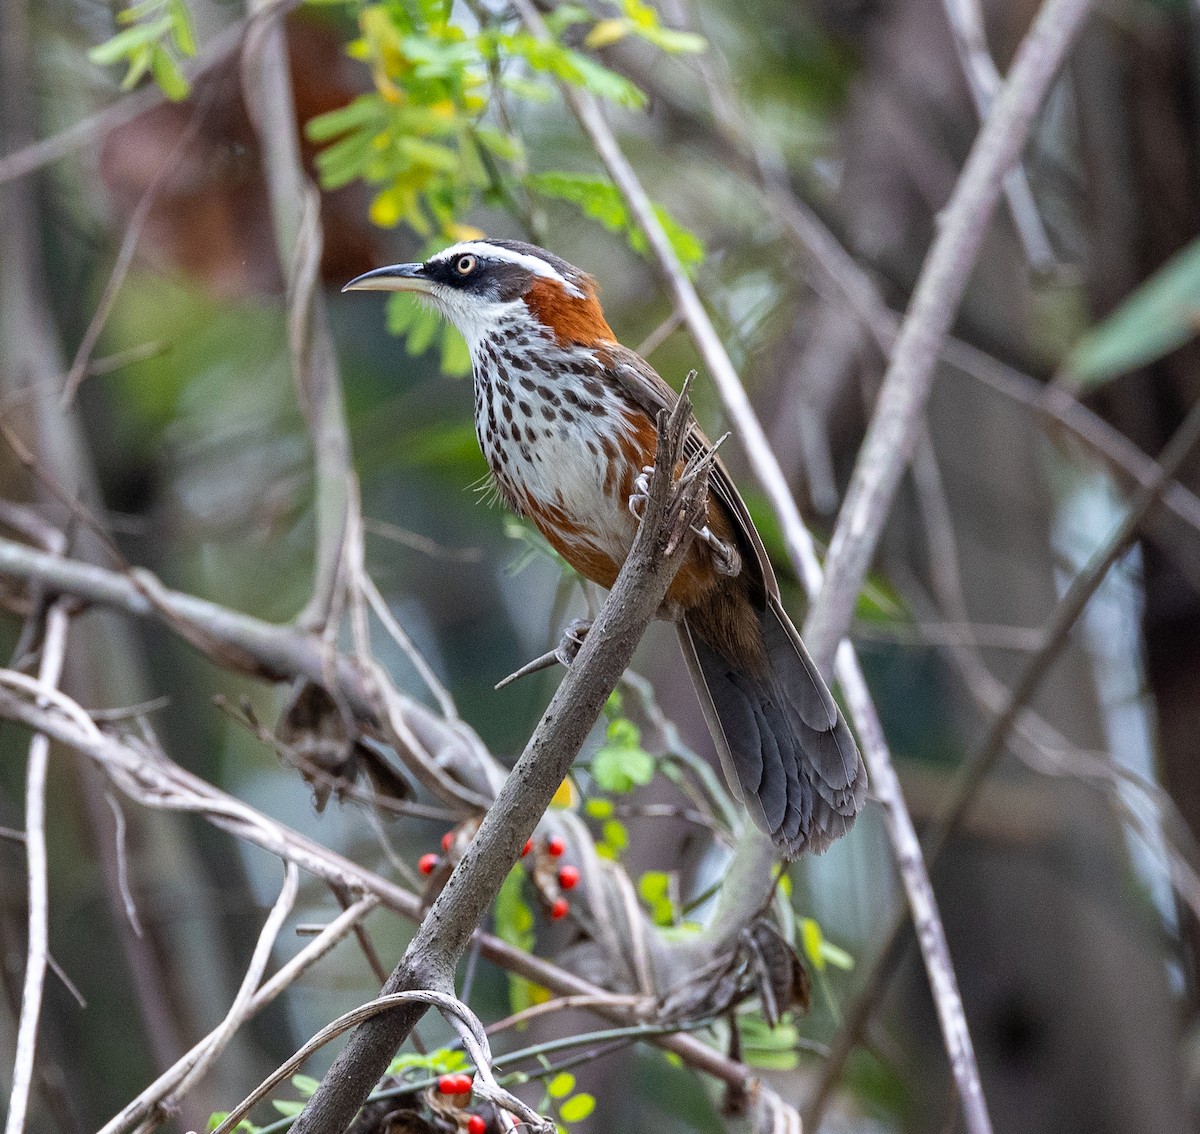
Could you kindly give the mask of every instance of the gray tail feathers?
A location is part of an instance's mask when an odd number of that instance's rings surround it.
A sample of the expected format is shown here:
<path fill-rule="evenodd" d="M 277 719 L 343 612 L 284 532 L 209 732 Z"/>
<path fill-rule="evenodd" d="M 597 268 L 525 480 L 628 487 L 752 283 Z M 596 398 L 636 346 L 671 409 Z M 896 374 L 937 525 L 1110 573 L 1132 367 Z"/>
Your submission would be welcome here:
<path fill-rule="evenodd" d="M 865 768 L 852 734 L 793 626 L 774 596 L 769 596 L 766 608 L 759 614 L 768 663 L 764 673 L 750 674 L 701 637 L 694 619 L 678 624 L 680 640 L 729 784 L 746 806 L 757 825 L 792 857 L 804 851 L 820 852 L 849 830 L 864 801 L 867 783 Z"/>

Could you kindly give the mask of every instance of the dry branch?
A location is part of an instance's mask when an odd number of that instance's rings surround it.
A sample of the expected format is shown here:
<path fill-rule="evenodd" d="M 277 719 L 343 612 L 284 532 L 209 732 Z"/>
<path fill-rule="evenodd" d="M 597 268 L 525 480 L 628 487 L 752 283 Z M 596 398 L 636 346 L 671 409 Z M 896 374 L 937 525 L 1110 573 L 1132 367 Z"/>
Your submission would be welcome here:
<path fill-rule="evenodd" d="M 22 1134 L 32 1080 L 45 974 L 49 956 L 48 924 L 49 916 L 48 869 L 45 826 L 46 810 L 46 788 L 50 740 L 44 733 L 37 733 L 31 741 L 27 763 L 24 837 L 28 879 L 28 945 L 15 1057 L 5 1134 Z M 62 674 L 69 621 L 67 602 L 60 600 L 52 604 L 47 614 L 38 679 L 43 685 L 56 686 Z"/>
<path fill-rule="evenodd" d="M 420 989 L 453 992 L 453 972 L 476 928 L 558 788 L 659 605 L 690 543 L 692 521 L 703 509 L 707 491 L 707 475 L 677 485 L 672 478 L 689 420 L 690 404 L 685 392 L 670 417 L 660 415 L 655 470 L 649 498 L 633 547 L 601 611 L 523 753 L 383 991 L 385 995 Z M 403 1005 L 362 1025 L 351 1038 L 293 1127 L 294 1134 L 341 1134 L 425 1009 L 423 1005 Z"/>

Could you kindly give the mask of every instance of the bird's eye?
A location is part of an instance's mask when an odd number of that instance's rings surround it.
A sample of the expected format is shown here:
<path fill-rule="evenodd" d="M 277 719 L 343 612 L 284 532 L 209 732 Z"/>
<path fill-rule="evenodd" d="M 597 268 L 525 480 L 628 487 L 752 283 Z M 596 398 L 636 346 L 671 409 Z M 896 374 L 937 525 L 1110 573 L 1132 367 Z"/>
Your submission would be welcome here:
<path fill-rule="evenodd" d="M 463 255 L 457 259 L 454 265 L 455 270 L 458 275 L 463 276 L 469 275 L 475 268 L 477 263 L 476 257 L 471 255 Z"/>

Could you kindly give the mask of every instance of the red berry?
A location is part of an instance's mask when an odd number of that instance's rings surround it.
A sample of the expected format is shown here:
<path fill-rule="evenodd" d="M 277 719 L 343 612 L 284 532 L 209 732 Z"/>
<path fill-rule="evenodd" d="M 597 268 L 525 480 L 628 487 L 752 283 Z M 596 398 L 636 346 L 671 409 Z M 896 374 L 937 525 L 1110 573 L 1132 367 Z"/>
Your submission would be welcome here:
<path fill-rule="evenodd" d="M 458 1095 L 470 1093 L 472 1089 L 472 1080 L 470 1076 L 463 1074 L 448 1074 L 440 1077 L 437 1085 L 440 1093 L 448 1095 Z"/>
<path fill-rule="evenodd" d="M 467 1125 L 468 1134 L 484 1134 L 487 1128 L 487 1124 L 483 1117 L 477 1114 L 473 1114 L 468 1118 Z"/>
<path fill-rule="evenodd" d="M 550 918 L 554 920 L 559 920 L 566 916 L 569 910 L 569 904 L 566 899 L 560 897 L 551 904 L 549 911 Z"/>
<path fill-rule="evenodd" d="M 569 890 L 575 887 L 580 880 L 580 874 L 579 869 L 571 865 L 565 865 L 559 868 L 558 877 L 559 885 L 565 890 Z"/>
<path fill-rule="evenodd" d="M 439 856 L 434 853 L 428 853 L 421 856 L 418 862 L 418 870 L 423 875 L 430 875 L 438 866 L 441 860 Z"/>
<path fill-rule="evenodd" d="M 558 857 L 564 854 L 566 849 L 565 841 L 560 836 L 552 836 L 547 840 L 546 845 L 547 852 L 552 856 Z"/>
<path fill-rule="evenodd" d="M 521 857 L 524 857 L 529 854 L 533 846 L 533 839 L 531 838 L 526 840 L 526 841 L 521 852 Z"/>
<path fill-rule="evenodd" d="M 443 851 L 449 851 L 454 843 L 455 834 L 453 830 L 446 831 L 441 839 L 441 844 Z"/>

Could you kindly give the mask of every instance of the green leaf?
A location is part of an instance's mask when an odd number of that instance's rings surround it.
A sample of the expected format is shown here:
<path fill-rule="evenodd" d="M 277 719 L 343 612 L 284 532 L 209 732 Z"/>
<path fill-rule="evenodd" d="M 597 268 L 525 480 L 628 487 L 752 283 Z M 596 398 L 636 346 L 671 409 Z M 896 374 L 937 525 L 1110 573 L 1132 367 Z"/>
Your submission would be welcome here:
<path fill-rule="evenodd" d="M 647 871 L 641 877 L 638 884 L 638 891 L 645 900 L 652 903 L 668 895 L 670 884 L 670 878 L 665 872 L 657 871 Z"/>
<path fill-rule="evenodd" d="M 195 56 L 197 49 L 194 26 L 189 8 L 184 0 L 172 0 L 170 7 L 172 22 L 172 33 L 175 44 L 180 53 L 186 57 Z"/>
<path fill-rule="evenodd" d="M 799 1035 L 795 1026 L 790 1023 L 782 1023 L 772 1029 L 759 1013 L 740 1016 L 738 1021 L 741 1034 L 743 1055 L 746 1062 L 754 1066 L 772 1070 L 793 1070 L 798 1063 L 797 1046 Z"/>
<path fill-rule="evenodd" d="M 369 125 L 376 126 L 381 125 L 381 111 L 379 98 L 375 95 L 361 95 L 345 106 L 310 119 L 304 130 L 311 141 L 324 142 L 355 129 Z"/>
<path fill-rule="evenodd" d="M 291 1081 L 293 1085 L 299 1092 L 307 1097 L 311 1097 L 316 1091 L 319 1086 L 319 1081 L 309 1076 L 302 1074 L 297 1074 L 292 1077 Z"/>
<path fill-rule="evenodd" d="M 494 908 L 494 915 L 497 934 L 505 941 L 522 949 L 527 950 L 532 947 L 534 939 L 533 931 L 534 919 L 532 910 L 522 895 L 524 872 L 519 866 L 514 866 L 507 876 L 497 897 Z"/>
<path fill-rule="evenodd" d="M 443 328 L 441 366 L 443 373 L 451 377 L 463 377 L 471 372 L 471 357 L 466 341 L 454 327 L 447 323 Z"/>
<path fill-rule="evenodd" d="M 553 97 L 553 89 L 548 85 L 518 76 L 512 75 L 504 75 L 501 80 L 501 86 L 518 97 L 532 102 L 543 103 L 549 102 Z"/>
<path fill-rule="evenodd" d="M 138 50 L 155 43 L 172 29 L 169 16 L 156 21 L 139 24 L 117 34 L 104 43 L 91 48 L 88 52 L 89 61 L 102 66 L 112 65 L 124 59 L 132 57 Z"/>
<path fill-rule="evenodd" d="M 818 972 L 823 972 L 828 964 L 845 971 L 851 971 L 855 966 L 855 960 L 850 954 L 825 938 L 818 922 L 810 918 L 801 918 L 799 924 L 803 951 Z"/>
<path fill-rule="evenodd" d="M 298 1100 L 284 1100 L 277 1099 L 271 1100 L 274 1108 L 284 1117 L 293 1118 L 300 1114 L 306 1104 Z"/>
<path fill-rule="evenodd" d="M 161 46 L 157 46 L 152 50 L 150 66 L 156 82 L 170 100 L 178 102 L 186 98 L 190 90 L 190 85 L 176 61 L 169 51 Z"/>
<path fill-rule="evenodd" d="M 581 1121 L 591 1115 L 595 1108 L 595 1100 L 592 1095 L 585 1093 L 580 1093 L 568 1099 L 562 1104 L 559 1110 L 560 1115 L 564 1121 L 571 1122 Z"/>
<path fill-rule="evenodd" d="M 617 855 L 628 846 L 628 834 L 624 824 L 615 819 L 604 822 L 602 830 L 605 844 Z"/>
<path fill-rule="evenodd" d="M 543 196 L 572 203 L 611 231 L 625 233 L 632 247 L 642 255 L 648 255 L 649 247 L 642 232 L 633 225 L 622 195 L 615 185 L 605 178 L 559 171 L 549 171 L 528 176 L 525 183 L 531 190 Z M 655 212 L 676 254 L 686 269 L 701 263 L 706 253 L 703 242 L 694 234 L 674 220 L 661 206 L 654 205 Z"/>
<path fill-rule="evenodd" d="M 248 1119 L 242 1119 L 234 1129 L 233 1134 L 258 1134 L 260 1128 Z M 222 1112 L 218 1111 L 211 1114 L 209 1118 L 207 1128 L 209 1132 L 213 1131 L 225 1121 L 228 1116 L 229 1112 Z"/>
<path fill-rule="evenodd" d="M 576 1084 L 575 1076 L 568 1072 L 561 1072 L 552 1078 L 547 1085 L 547 1091 L 550 1097 L 556 1099 L 564 1098 L 572 1093 Z"/>
<path fill-rule="evenodd" d="M 811 918 L 802 918 L 799 923 L 801 932 L 801 942 L 804 953 L 818 971 L 823 971 L 826 963 L 826 958 L 822 947 L 824 942 L 823 934 L 819 923 Z"/>
<path fill-rule="evenodd" d="M 1094 390 L 1116 376 L 1153 362 L 1191 340 L 1200 328 L 1200 239 L 1196 239 L 1176 255 L 1125 301 L 1116 311 L 1085 335 L 1068 357 L 1066 369 L 1080 392 Z"/>
<path fill-rule="evenodd" d="M 650 754 L 639 748 L 613 745 L 605 745 L 596 751 L 591 761 L 591 774 L 602 789 L 619 794 L 628 793 L 636 786 L 643 786 L 652 780 L 654 772 L 654 759 Z"/>
<path fill-rule="evenodd" d="M 606 738 L 610 744 L 622 747 L 634 748 L 640 746 L 640 731 L 634 723 L 626 718 L 619 717 L 612 720 L 606 727 Z"/>
<path fill-rule="evenodd" d="M 588 799 L 584 806 L 585 813 L 594 819 L 606 819 L 611 817 L 614 812 L 614 805 L 611 800 L 600 798 Z"/>
<path fill-rule="evenodd" d="M 395 335 L 401 335 L 406 333 L 420 313 L 421 307 L 420 303 L 412 293 L 396 292 L 389 295 L 386 306 L 386 325 L 389 332 Z"/>

